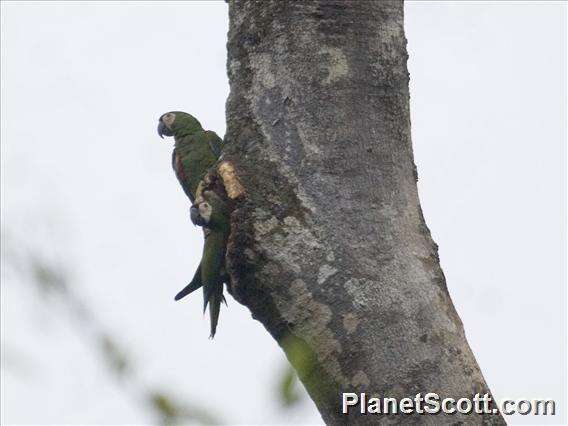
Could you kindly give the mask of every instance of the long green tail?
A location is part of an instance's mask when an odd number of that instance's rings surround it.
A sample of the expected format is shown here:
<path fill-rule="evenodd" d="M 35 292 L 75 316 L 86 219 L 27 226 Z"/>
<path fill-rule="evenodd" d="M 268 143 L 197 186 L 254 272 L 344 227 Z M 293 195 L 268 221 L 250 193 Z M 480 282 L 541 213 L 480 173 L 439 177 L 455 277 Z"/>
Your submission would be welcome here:
<path fill-rule="evenodd" d="M 209 305 L 210 321 L 210 338 L 212 339 L 215 335 L 219 317 L 221 304 L 222 301 L 226 302 L 223 295 L 223 285 L 221 284 L 214 290 L 210 296 L 208 301 Z"/>
<path fill-rule="evenodd" d="M 197 269 L 191 282 L 178 293 L 175 297 L 176 301 L 190 294 L 194 291 L 202 286 L 201 275 L 201 264 L 200 264 Z"/>

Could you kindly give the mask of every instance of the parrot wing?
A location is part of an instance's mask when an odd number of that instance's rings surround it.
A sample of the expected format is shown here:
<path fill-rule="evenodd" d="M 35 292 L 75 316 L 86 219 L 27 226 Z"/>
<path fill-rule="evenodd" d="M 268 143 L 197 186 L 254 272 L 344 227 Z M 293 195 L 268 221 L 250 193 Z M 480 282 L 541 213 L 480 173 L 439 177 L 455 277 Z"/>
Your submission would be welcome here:
<path fill-rule="evenodd" d="M 182 163 L 180 157 L 177 153 L 175 148 L 172 153 L 172 167 L 178 180 L 181 185 L 184 192 L 188 197 L 192 204 L 194 201 L 194 196 L 191 192 L 191 190 L 187 182 Z"/>
<path fill-rule="evenodd" d="M 221 154 L 223 144 L 223 140 L 213 131 L 206 131 L 205 134 L 208 143 L 212 151 L 215 155 L 218 158 Z"/>

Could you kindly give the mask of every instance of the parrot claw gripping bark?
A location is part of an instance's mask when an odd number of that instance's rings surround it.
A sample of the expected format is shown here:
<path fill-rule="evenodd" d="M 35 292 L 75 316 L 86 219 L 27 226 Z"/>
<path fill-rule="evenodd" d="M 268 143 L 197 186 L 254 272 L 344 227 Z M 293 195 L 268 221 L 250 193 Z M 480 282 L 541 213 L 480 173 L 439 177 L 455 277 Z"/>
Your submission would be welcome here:
<path fill-rule="evenodd" d="M 199 186 L 207 172 L 217 161 L 221 153 L 223 142 L 215 132 L 204 130 L 198 120 L 190 114 L 179 111 L 173 111 L 164 114 L 160 117 L 157 131 L 160 137 L 173 136 L 175 141 L 172 157 L 172 167 L 185 193 L 192 203 L 190 214 L 191 221 L 204 229 L 205 241 L 202 259 L 190 283 L 175 296 L 175 300 L 179 300 L 202 286 L 204 294 L 204 311 L 209 304 L 211 323 L 211 339 L 215 334 L 221 303 L 226 301 L 223 295 L 223 283 L 228 281 L 224 269 L 226 245 L 229 231 L 229 212 L 224 201 L 212 191 L 204 191 L 202 195 Z"/>

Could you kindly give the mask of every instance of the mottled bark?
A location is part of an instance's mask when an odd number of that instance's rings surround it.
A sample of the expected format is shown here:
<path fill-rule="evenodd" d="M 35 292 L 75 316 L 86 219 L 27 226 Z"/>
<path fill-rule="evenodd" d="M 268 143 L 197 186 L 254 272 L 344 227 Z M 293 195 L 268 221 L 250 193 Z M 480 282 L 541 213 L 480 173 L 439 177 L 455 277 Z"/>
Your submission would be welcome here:
<path fill-rule="evenodd" d="M 235 297 L 249 309 L 283 347 L 327 424 L 385 422 L 432 424 L 463 422 L 469 424 L 504 423 L 500 416 L 365 416 L 340 414 L 340 392 L 365 392 L 370 396 L 405 397 L 428 391 L 455 398 L 490 392 L 464 336 L 463 327 L 450 299 L 434 242 L 425 223 L 419 203 L 410 134 L 408 74 L 402 2 L 324 1 L 297 2 L 273 0 L 260 2 L 230 0 L 230 25 L 228 45 L 228 68 L 231 90 L 227 105 L 227 150 L 224 156 L 233 166 L 246 192 L 232 213 L 232 234 L 228 252 L 228 267 Z"/>

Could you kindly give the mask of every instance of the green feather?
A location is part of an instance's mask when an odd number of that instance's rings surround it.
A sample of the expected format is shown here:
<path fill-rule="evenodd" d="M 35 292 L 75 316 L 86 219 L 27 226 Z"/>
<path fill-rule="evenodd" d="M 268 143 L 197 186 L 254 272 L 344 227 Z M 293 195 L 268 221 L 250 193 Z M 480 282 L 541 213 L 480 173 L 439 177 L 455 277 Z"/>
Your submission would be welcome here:
<path fill-rule="evenodd" d="M 175 300 L 177 301 L 190 294 L 198 288 L 202 287 L 201 274 L 201 263 L 197 269 L 191 282 L 185 287 L 175 296 Z"/>
<path fill-rule="evenodd" d="M 206 191 L 202 194 L 203 198 L 203 202 L 207 202 L 211 207 L 211 213 L 207 226 L 209 231 L 205 241 L 202 260 L 201 261 L 201 280 L 203 284 L 204 306 L 204 311 L 209 304 L 211 324 L 211 338 L 215 335 L 220 309 L 221 302 L 224 300 L 223 291 L 223 284 L 226 279 L 224 268 L 227 240 L 230 232 L 229 213 L 225 203 L 213 191 Z"/>
<path fill-rule="evenodd" d="M 215 132 L 204 130 L 198 120 L 189 114 L 177 111 L 173 112 L 175 119 L 171 127 L 175 141 L 175 146 L 172 158 L 172 165 L 179 181 L 182 187 L 192 202 L 194 201 L 198 185 L 208 171 L 217 161 L 221 153 L 223 145 L 223 141 Z"/>

